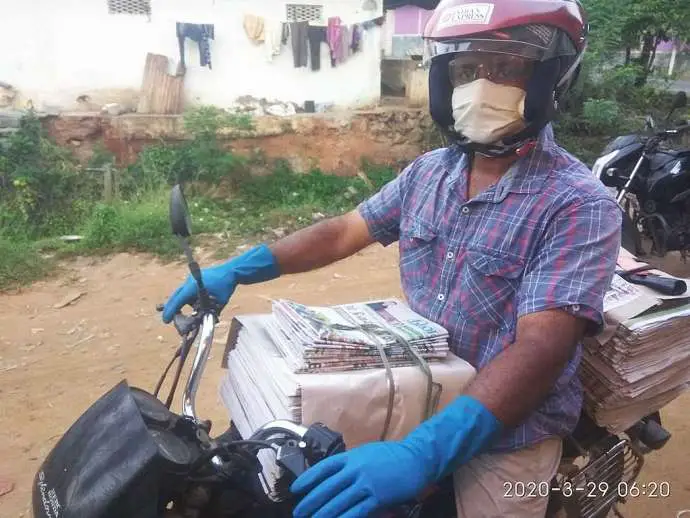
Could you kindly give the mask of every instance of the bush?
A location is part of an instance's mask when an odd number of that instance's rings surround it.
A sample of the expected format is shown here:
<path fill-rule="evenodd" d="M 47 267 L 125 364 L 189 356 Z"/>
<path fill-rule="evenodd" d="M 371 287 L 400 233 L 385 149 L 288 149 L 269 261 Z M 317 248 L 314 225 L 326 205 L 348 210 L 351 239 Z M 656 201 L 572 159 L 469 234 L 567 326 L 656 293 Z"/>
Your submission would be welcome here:
<path fill-rule="evenodd" d="M 82 252 L 90 251 L 106 252 L 132 250 L 155 253 L 170 257 L 180 253 L 179 245 L 172 237 L 169 224 L 168 213 L 168 191 L 164 190 L 134 204 L 126 202 L 120 202 L 113 204 L 98 204 L 92 215 L 85 224 L 83 233 L 84 237 L 79 247 Z"/>
<path fill-rule="evenodd" d="M 52 266 L 48 260 L 42 257 L 34 245 L 26 241 L 17 241 L 0 238 L 0 289 L 5 289 L 15 287 L 36 280 L 47 274 L 50 270 Z"/>
<path fill-rule="evenodd" d="M 14 237 L 38 237 L 49 232 L 58 233 L 70 232 L 101 194 L 101 180 L 83 172 L 69 151 L 59 147 L 47 139 L 36 115 L 30 112 L 21 122 L 20 131 L 13 133 L 0 151 L 0 223 L 2 235 Z"/>
<path fill-rule="evenodd" d="M 615 131 L 622 125 L 621 109 L 617 102 L 612 100 L 590 99 L 584 103 L 583 110 L 583 121 L 592 132 L 600 134 L 604 134 Z"/>

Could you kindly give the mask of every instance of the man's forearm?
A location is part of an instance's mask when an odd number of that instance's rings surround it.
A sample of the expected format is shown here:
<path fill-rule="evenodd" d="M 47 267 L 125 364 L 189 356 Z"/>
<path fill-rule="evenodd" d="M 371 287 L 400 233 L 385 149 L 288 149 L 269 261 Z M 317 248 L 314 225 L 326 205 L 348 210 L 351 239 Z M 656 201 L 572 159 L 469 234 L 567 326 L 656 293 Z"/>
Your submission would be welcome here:
<path fill-rule="evenodd" d="M 519 323 L 516 341 L 477 374 L 467 393 L 480 401 L 507 427 L 513 427 L 524 421 L 546 398 L 574 352 L 576 344 L 581 340 L 586 326 L 585 322 L 557 309 L 523 317 Z"/>
<path fill-rule="evenodd" d="M 355 210 L 344 215 L 328 219 L 298 231 L 274 243 L 270 248 L 277 260 L 281 274 L 291 274 L 305 272 L 320 268 L 347 257 L 373 243 L 366 224 L 363 219 Z"/>

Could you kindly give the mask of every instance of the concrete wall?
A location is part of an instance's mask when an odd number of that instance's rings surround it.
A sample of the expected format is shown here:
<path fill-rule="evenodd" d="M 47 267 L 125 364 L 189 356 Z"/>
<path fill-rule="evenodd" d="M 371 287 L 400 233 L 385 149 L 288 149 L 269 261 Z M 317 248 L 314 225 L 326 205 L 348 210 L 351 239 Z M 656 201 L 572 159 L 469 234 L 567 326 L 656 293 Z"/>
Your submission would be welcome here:
<path fill-rule="evenodd" d="M 108 13 L 107 0 L 0 0 L 0 82 L 8 83 L 19 91 L 17 102 L 23 107 L 28 99 L 39 110 L 71 110 L 79 108 L 77 97 L 87 95 L 95 106 L 113 101 L 136 106 L 147 52 L 162 54 L 172 58 L 172 73 L 179 58 L 174 22 L 211 23 L 215 25 L 215 40 L 211 42 L 212 70 L 200 67 L 197 44 L 187 39 L 185 89 L 187 102 L 230 106 L 238 96 L 247 95 L 303 104 L 306 99 L 343 106 L 364 105 L 378 100 L 380 93 L 380 28 L 376 27 L 365 33 L 362 52 L 353 56 L 343 65 L 333 68 L 328 61 L 328 47 L 321 44 L 322 68 L 317 73 L 306 68 L 294 69 L 291 45 L 286 45 L 279 56 L 268 62 L 265 49 L 250 42 L 243 29 L 242 20 L 245 13 L 286 20 L 285 0 L 151 0 L 151 16 Z M 361 11 L 362 0 L 300 0 L 300 3 L 316 3 L 324 5 L 324 17 L 339 16 L 346 25 L 380 17 L 382 2 L 377 2 L 377 11 Z"/>

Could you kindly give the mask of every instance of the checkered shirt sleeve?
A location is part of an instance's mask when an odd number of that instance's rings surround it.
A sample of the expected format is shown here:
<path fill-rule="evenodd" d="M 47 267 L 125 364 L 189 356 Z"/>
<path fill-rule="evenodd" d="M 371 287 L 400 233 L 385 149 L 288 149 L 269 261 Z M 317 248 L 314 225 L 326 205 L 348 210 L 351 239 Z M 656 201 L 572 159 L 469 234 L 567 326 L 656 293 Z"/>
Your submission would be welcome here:
<path fill-rule="evenodd" d="M 621 218 L 620 209 L 613 199 L 599 198 L 571 203 L 555 216 L 537 247 L 537 252 L 527 264 L 518 299 L 518 316 L 550 309 L 562 308 L 571 313 L 591 321 L 589 333 L 597 333 L 603 325 L 603 300 L 612 280 L 620 248 Z"/>

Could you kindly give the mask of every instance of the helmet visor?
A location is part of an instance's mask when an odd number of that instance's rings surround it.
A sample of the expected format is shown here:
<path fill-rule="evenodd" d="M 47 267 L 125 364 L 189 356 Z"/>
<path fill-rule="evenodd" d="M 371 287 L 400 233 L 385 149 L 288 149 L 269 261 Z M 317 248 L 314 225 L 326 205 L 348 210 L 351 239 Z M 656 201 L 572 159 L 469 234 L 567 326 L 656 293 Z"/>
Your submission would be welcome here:
<path fill-rule="evenodd" d="M 457 54 L 448 64 L 449 76 L 452 86 L 456 87 L 473 82 L 478 79 L 486 78 L 494 83 L 522 87 L 533 74 L 535 61 L 518 56 L 496 53 L 473 52 Z"/>
<path fill-rule="evenodd" d="M 478 34 L 471 36 L 442 41 L 426 39 L 424 47 L 424 62 L 428 63 L 437 56 L 459 53 L 473 53 L 478 52 L 487 53 L 504 54 L 534 61 L 541 61 L 560 56 L 576 55 L 577 51 L 570 39 L 561 31 L 553 27 L 545 25 L 527 25 L 503 30 Z"/>

